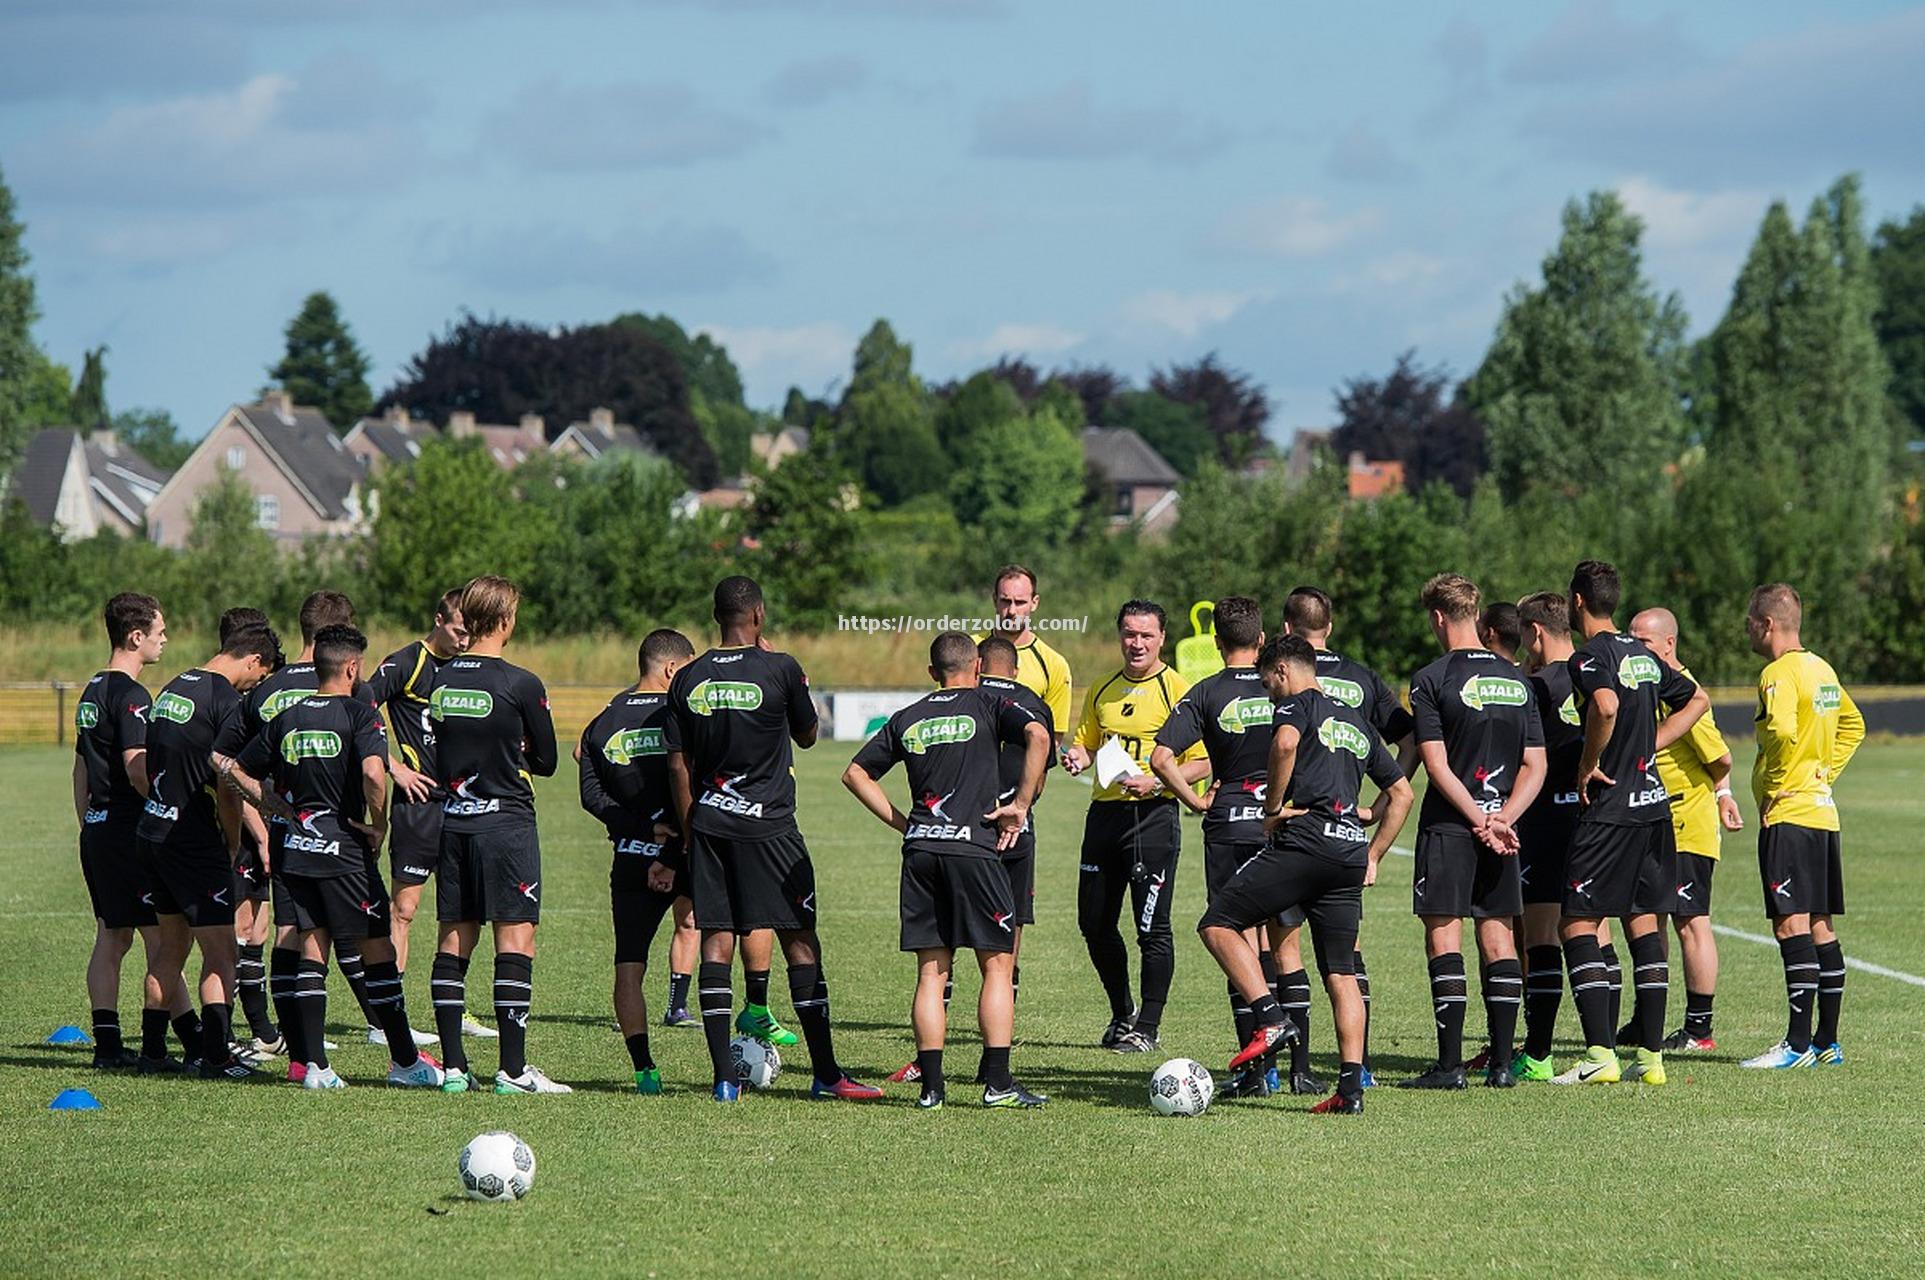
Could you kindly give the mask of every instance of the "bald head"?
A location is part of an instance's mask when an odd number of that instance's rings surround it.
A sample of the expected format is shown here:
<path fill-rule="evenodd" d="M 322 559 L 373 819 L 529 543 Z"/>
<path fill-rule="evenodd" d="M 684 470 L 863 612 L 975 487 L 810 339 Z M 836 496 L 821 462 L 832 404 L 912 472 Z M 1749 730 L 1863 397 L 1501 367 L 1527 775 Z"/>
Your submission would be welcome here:
<path fill-rule="evenodd" d="M 1660 607 L 1644 609 L 1634 616 L 1628 629 L 1630 634 L 1650 648 L 1667 665 L 1675 668 L 1681 665 L 1677 656 L 1679 629 L 1676 617 L 1670 610 Z"/>

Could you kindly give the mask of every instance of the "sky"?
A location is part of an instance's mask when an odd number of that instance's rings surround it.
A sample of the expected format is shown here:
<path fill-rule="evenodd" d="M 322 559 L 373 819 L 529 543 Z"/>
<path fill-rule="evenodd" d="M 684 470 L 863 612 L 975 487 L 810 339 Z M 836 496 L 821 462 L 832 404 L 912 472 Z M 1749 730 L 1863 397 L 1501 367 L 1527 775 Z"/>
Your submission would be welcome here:
<path fill-rule="evenodd" d="M 1046 367 L 1104 363 L 1132 377 L 1213 351 L 1267 387 L 1276 435 L 1329 424 L 1334 386 L 1388 369 L 1402 350 L 1465 377 L 1482 357 L 1507 290 L 1535 276 L 1567 199 L 1610 186 L 1645 218 L 1648 273 L 1684 298 L 1695 333 L 1714 325 L 1764 208 L 1783 197 L 1797 214 L 1841 172 L 1861 171 L 1874 222 L 1925 203 L 1925 6 L 1890 3 L 1402 3 L 1367 5 L 1086 0 L 0 0 L 0 171 L 15 193 L 38 283 L 41 344 L 75 369 L 85 349 L 106 344 L 111 406 L 166 408 L 192 438 L 261 386 L 304 295 L 332 291 L 373 363 L 377 396 L 415 352 L 463 311 L 559 326 L 662 311 L 727 343 L 756 405 L 777 406 L 791 383 L 822 396 L 846 381 L 854 341 L 880 315 L 914 346 L 917 371 L 945 380 L 1011 353 Z"/>

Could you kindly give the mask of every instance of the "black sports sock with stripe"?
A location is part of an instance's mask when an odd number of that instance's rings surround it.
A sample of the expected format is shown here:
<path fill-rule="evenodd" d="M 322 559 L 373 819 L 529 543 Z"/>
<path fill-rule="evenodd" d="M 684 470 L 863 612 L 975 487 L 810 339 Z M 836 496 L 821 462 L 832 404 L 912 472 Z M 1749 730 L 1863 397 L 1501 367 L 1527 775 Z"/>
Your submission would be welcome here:
<path fill-rule="evenodd" d="M 269 954 L 272 999 L 290 1062 L 306 1062 L 305 1046 L 300 1027 L 299 1003 L 295 996 L 302 954 L 297 948 L 275 946 Z"/>
<path fill-rule="evenodd" d="M 266 973 L 263 944 L 240 944 L 236 964 L 236 986 L 243 1012 L 253 1037 L 264 1042 L 271 1042 L 279 1037 L 279 1031 L 268 1011 Z"/>
<path fill-rule="evenodd" d="M 92 1026 L 96 1057 L 102 1059 L 118 1059 L 123 1049 L 122 1031 L 117 1009 L 93 1009 L 92 1014 Z"/>
<path fill-rule="evenodd" d="M 1462 953 L 1452 952 L 1432 958 L 1428 965 L 1438 1048 L 1437 1064 L 1447 1069 L 1462 1066 L 1462 1036 L 1467 1000 L 1467 984 Z"/>
<path fill-rule="evenodd" d="M 439 1036 L 443 1068 L 449 1071 L 468 1071 L 469 1066 L 462 1040 L 462 1025 L 465 1014 L 465 975 L 471 961 L 453 953 L 437 952 L 432 963 L 430 989 L 437 1031 Z"/>
<path fill-rule="evenodd" d="M 1363 954 L 1358 950 L 1353 953 L 1353 968 L 1364 1010 L 1364 1027 L 1362 1065 L 1365 1070 L 1369 1069 L 1370 1060 L 1371 994 L 1370 983 Z"/>
<path fill-rule="evenodd" d="M 526 1051 L 527 1029 L 532 997 L 532 955 L 501 951 L 496 956 L 494 964 L 493 999 L 497 1022 L 500 1070 L 511 1078 L 523 1075 L 526 1069 Z"/>
<path fill-rule="evenodd" d="M 1837 1043 L 1839 1018 L 1846 977 L 1842 946 L 1835 938 L 1831 941 L 1815 945 L 1815 953 L 1819 962 L 1818 977 L 1818 1013 L 1814 1044 L 1823 1049 Z"/>
<path fill-rule="evenodd" d="M 1600 944 L 1600 956 L 1603 964 L 1608 986 L 1607 994 L 1608 1006 L 1607 1019 L 1613 1029 L 1613 1035 L 1620 1022 L 1622 1007 L 1622 973 L 1618 954 L 1613 943 Z M 1599 1043 L 1614 1044 L 1614 1038 Z"/>
<path fill-rule="evenodd" d="M 307 1056 L 304 1061 L 311 1065 L 326 1068 L 329 1064 L 325 1041 L 325 1023 L 327 992 L 327 966 L 325 961 L 302 959 L 296 982 L 302 1043 Z"/>
<path fill-rule="evenodd" d="M 405 1068 L 413 1065 L 420 1057 L 406 1011 L 402 977 L 391 959 L 385 962 L 369 962 L 366 966 L 367 984 L 370 1003 L 386 1036 L 390 1061 L 395 1065 Z"/>
<path fill-rule="evenodd" d="M 828 990 L 819 964 L 790 965 L 788 971 L 792 1002 L 809 1051 L 815 1080 L 830 1086 L 841 1080 L 844 1074 L 835 1057 L 830 1020 Z"/>
<path fill-rule="evenodd" d="M 1802 1053 L 1811 1047 L 1812 1039 L 1812 1019 L 1818 991 L 1820 963 L 1816 948 L 1809 932 L 1778 939 L 1786 981 L 1789 1013 L 1785 1042 L 1796 1052 Z"/>
<path fill-rule="evenodd" d="M 369 1001 L 360 940 L 344 940 L 336 939 L 333 946 L 337 966 L 348 984 L 365 1020 L 364 1025 L 371 1027 L 379 1025 Z"/>
<path fill-rule="evenodd" d="M 1563 998 L 1563 953 L 1556 945 L 1541 945 L 1528 948 L 1524 1014 L 1526 1025 L 1525 1054 L 1534 1059 L 1544 1060 L 1550 1058 L 1556 1021 Z"/>
<path fill-rule="evenodd" d="M 1294 1074 L 1306 1074 L 1309 1069 L 1309 1047 L 1311 994 L 1307 971 L 1299 969 L 1278 975 L 1278 1002 L 1297 1029 L 1298 1036 L 1290 1048 L 1290 1071 Z"/>
<path fill-rule="evenodd" d="M 1669 973 L 1664 934 L 1658 930 L 1629 940 L 1629 946 L 1633 967 L 1634 997 L 1634 1015 L 1641 1047 L 1650 1052 L 1662 1050 L 1668 995 Z"/>
<path fill-rule="evenodd" d="M 1615 1041 L 1615 1027 L 1610 1005 L 1609 982 L 1600 948 L 1594 936 L 1580 935 L 1564 941 L 1564 950 L 1573 1001 L 1579 1012 L 1583 1038 L 1587 1047 L 1612 1047 Z"/>
<path fill-rule="evenodd" d="M 732 969 L 730 963 L 703 961 L 699 964 L 697 994 L 706 1044 L 711 1058 L 714 1083 L 735 1082 L 734 1070 L 729 1047 L 733 996 L 732 987 Z"/>
<path fill-rule="evenodd" d="M 1490 1067 L 1508 1069 L 1513 1055 L 1516 1026 L 1523 997 L 1524 975 L 1519 961 L 1515 957 L 1493 961 L 1481 971 L 1481 991 L 1485 1009 L 1491 1050 Z"/>

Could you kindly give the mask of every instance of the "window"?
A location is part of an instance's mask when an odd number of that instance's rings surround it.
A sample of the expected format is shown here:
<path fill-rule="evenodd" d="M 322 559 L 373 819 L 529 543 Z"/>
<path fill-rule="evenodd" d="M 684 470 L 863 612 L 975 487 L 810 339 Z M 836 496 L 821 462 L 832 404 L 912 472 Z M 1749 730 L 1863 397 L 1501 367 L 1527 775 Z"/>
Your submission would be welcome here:
<path fill-rule="evenodd" d="M 263 530 L 274 531 L 278 530 L 280 525 L 280 513 L 278 496 L 273 495 L 258 495 L 256 500 L 257 512 L 257 526 Z"/>
<path fill-rule="evenodd" d="M 1125 485 L 1119 485 L 1114 488 L 1115 499 L 1111 514 L 1117 517 L 1128 518 L 1134 514 L 1134 492 L 1132 487 Z"/>
<path fill-rule="evenodd" d="M 236 445 L 228 448 L 225 458 L 227 468 L 232 471 L 239 471 L 245 468 L 246 462 L 246 452 L 243 446 Z"/>

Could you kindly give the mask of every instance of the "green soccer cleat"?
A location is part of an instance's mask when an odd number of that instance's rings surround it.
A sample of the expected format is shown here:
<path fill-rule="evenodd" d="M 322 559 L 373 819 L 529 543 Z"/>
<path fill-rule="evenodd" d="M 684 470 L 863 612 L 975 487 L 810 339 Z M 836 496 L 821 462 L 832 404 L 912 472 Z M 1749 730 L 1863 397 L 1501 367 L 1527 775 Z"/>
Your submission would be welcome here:
<path fill-rule="evenodd" d="M 1567 1071 L 1553 1077 L 1551 1083 L 1561 1085 L 1577 1085 L 1618 1083 L 1622 1077 L 1622 1064 L 1613 1049 L 1602 1046 L 1590 1046 L 1581 1058 Z"/>
<path fill-rule="evenodd" d="M 474 1086 L 471 1074 L 468 1070 L 450 1068 L 445 1070 L 441 1087 L 442 1092 L 452 1094 L 470 1092 Z"/>
<path fill-rule="evenodd" d="M 799 1043 L 798 1037 L 779 1023 L 767 1006 L 751 1005 L 746 1006 L 736 1018 L 735 1023 L 736 1030 L 742 1034 L 780 1048 L 792 1047 Z"/>
<path fill-rule="evenodd" d="M 1636 1050 L 1635 1061 L 1623 1073 L 1623 1080 L 1653 1086 L 1664 1086 L 1667 1081 L 1661 1052 L 1650 1051 L 1641 1047 Z"/>
<path fill-rule="evenodd" d="M 1549 1059 L 1534 1058 L 1522 1050 L 1518 1050 L 1513 1057 L 1510 1070 L 1518 1082 L 1550 1082 L 1556 1074 L 1553 1062 Z"/>
<path fill-rule="evenodd" d="M 663 1089 L 661 1075 L 658 1068 L 648 1068 L 634 1072 L 636 1091 L 640 1094 L 650 1096 L 660 1095 Z"/>

